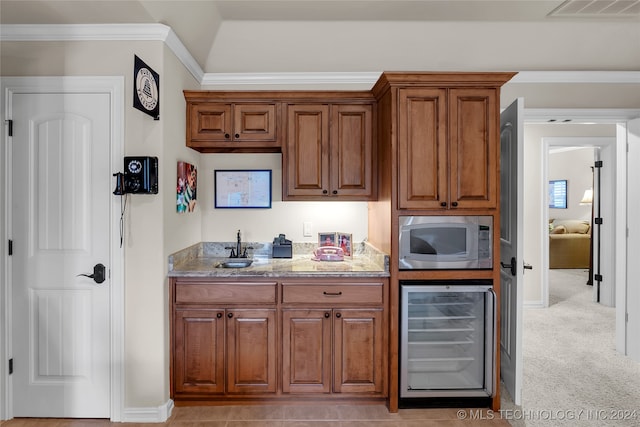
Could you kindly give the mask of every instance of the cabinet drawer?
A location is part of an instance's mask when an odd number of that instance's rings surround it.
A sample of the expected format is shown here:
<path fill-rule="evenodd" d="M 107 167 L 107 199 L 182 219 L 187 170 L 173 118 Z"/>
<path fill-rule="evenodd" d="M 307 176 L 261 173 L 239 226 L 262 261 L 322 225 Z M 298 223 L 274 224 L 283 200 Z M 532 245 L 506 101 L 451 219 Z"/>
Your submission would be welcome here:
<path fill-rule="evenodd" d="M 319 284 L 289 283 L 283 283 L 282 298 L 282 303 L 315 303 L 325 305 L 330 304 L 343 303 L 383 304 L 383 288 L 382 283 L 350 284 L 335 284 L 325 285 Z"/>
<path fill-rule="evenodd" d="M 176 284 L 176 292 L 175 296 L 177 304 L 201 304 L 214 303 L 218 304 L 223 303 L 237 304 L 250 303 L 263 303 L 276 304 L 276 282 L 263 283 L 247 282 L 232 283 L 180 283 Z"/>

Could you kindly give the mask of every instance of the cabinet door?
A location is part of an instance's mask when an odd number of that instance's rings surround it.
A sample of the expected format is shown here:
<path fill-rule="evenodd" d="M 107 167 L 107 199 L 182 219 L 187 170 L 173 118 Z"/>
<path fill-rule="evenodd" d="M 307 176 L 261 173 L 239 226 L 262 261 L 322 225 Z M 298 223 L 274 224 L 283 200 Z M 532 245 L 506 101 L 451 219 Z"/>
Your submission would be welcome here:
<path fill-rule="evenodd" d="M 285 184 L 284 196 L 323 196 L 329 194 L 329 106 L 322 104 L 317 105 L 288 105 L 287 112 L 287 131 L 286 162 L 285 166 L 287 177 Z"/>
<path fill-rule="evenodd" d="M 398 163 L 399 209 L 441 209 L 447 206 L 448 185 L 447 140 L 447 128 L 446 89 L 421 88 L 399 89 Z"/>
<path fill-rule="evenodd" d="M 275 309 L 227 309 L 227 393 L 275 393 L 277 384 L 276 375 L 276 320 Z"/>
<path fill-rule="evenodd" d="M 280 142 L 278 138 L 278 107 L 276 103 L 262 103 L 258 102 L 242 103 L 206 102 L 187 102 L 187 146 L 205 152 L 215 152 L 215 148 L 227 151 L 253 149 L 270 151 L 280 146 Z"/>
<path fill-rule="evenodd" d="M 383 393 L 383 377 L 384 373 L 383 346 L 382 309 L 370 309 L 366 310 L 352 309 L 335 309 L 334 314 L 334 378 L 333 391 L 339 393 Z"/>
<path fill-rule="evenodd" d="M 343 198 L 356 197 L 360 200 L 364 200 L 375 197 L 374 179 L 372 153 L 374 152 L 372 132 L 373 109 L 372 105 L 345 105 L 337 104 L 331 106 L 330 171 L 330 185 L 329 190 L 330 194 Z"/>
<path fill-rule="evenodd" d="M 329 393 L 331 389 L 331 310 L 314 309 L 316 310 L 283 310 L 282 316 L 283 322 L 283 334 L 282 338 L 283 388 L 283 393 Z"/>
<path fill-rule="evenodd" d="M 174 357 L 174 385 L 176 393 L 204 393 L 211 394 L 224 392 L 224 310 L 177 310 L 175 314 L 175 325 L 174 338 L 175 342 Z"/>
<path fill-rule="evenodd" d="M 460 89 L 451 89 L 449 98 L 450 144 L 450 199 L 452 206 L 459 208 L 497 208 L 498 147 L 498 122 L 499 118 L 497 89 L 484 89 L 462 88 Z"/>
<path fill-rule="evenodd" d="M 253 103 L 249 104 L 234 104 L 234 114 L 233 139 L 237 141 L 276 141 L 277 137 L 277 117 L 275 104 L 268 104 Z"/>
<path fill-rule="evenodd" d="M 231 104 L 219 103 L 187 103 L 187 110 L 188 131 L 187 140 L 187 146 L 192 147 L 203 147 L 208 145 L 207 142 L 222 142 L 231 140 L 232 126 L 232 108 Z"/>

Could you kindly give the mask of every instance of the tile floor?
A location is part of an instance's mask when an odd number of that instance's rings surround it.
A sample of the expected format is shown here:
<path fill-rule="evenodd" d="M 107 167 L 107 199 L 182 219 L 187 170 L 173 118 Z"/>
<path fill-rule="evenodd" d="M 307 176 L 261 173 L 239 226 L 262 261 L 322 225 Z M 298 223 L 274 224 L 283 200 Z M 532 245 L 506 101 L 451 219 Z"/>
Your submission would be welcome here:
<path fill-rule="evenodd" d="M 173 427 L 345 427 L 433 427 L 501 426 L 509 427 L 508 421 L 500 418 L 498 413 L 492 413 L 484 409 L 402 409 L 397 413 L 389 413 L 384 405 L 326 405 L 220 406 L 175 407 L 168 422 L 162 424 L 136 423 L 121 424 L 100 420 L 34 419 L 15 419 L 0 423 L 1 427 L 105 427 L 109 426 L 144 427 L 164 426 Z"/>

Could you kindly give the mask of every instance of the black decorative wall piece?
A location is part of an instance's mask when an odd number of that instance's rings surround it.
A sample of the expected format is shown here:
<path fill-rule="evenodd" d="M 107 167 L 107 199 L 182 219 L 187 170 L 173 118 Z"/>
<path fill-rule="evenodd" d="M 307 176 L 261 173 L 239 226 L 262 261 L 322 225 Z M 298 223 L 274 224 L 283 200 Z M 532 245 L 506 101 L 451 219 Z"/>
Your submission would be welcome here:
<path fill-rule="evenodd" d="M 154 118 L 154 120 L 159 120 L 160 103 L 159 94 L 159 75 L 135 54 L 134 70 L 133 106 Z"/>

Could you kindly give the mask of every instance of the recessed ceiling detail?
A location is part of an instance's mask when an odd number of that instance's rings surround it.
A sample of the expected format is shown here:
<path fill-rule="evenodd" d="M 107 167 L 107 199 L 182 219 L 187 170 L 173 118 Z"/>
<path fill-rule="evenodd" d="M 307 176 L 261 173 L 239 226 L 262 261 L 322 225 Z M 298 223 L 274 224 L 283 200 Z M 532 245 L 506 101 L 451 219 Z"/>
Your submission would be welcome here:
<path fill-rule="evenodd" d="M 567 0 L 551 12 L 548 16 L 565 17 L 636 17 L 640 16 L 640 0 Z"/>

